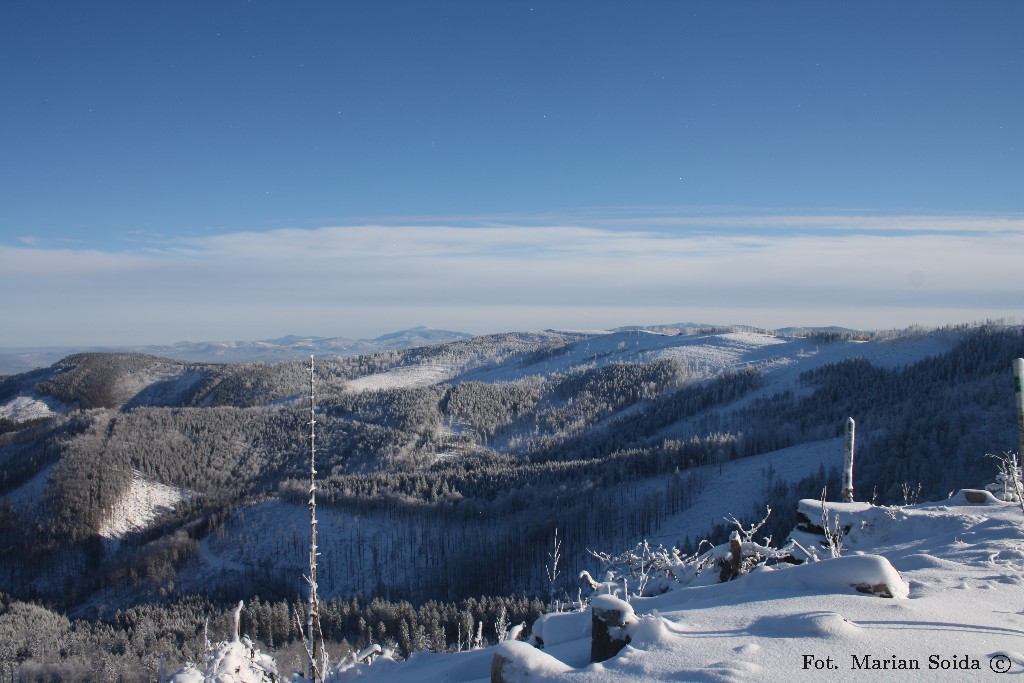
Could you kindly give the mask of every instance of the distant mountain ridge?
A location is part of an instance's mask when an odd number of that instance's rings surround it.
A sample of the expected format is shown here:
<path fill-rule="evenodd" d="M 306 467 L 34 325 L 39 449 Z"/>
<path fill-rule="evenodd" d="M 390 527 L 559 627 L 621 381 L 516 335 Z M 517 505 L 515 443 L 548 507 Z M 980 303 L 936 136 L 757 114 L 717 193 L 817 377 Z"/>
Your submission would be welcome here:
<path fill-rule="evenodd" d="M 162 345 L 134 345 L 0 348 L 0 375 L 13 375 L 49 366 L 74 353 L 107 352 L 132 352 L 189 362 L 224 363 L 258 362 L 277 363 L 306 358 L 311 354 L 326 357 L 355 356 L 408 349 L 470 339 L 476 336 L 465 332 L 437 329 L 427 326 L 418 326 L 370 338 L 359 338 L 288 335 L 278 338 L 249 341 L 184 341 Z M 765 331 L 750 325 L 718 325 L 694 322 L 681 322 L 659 325 L 636 325 L 613 328 L 607 332 L 652 332 L 666 334 L 689 334 L 710 330 Z M 772 331 L 786 335 L 807 335 L 818 333 L 861 334 L 860 330 L 834 326 L 782 327 Z"/>
<path fill-rule="evenodd" d="M 166 345 L 128 346 L 90 346 L 0 349 L 0 375 L 15 374 L 50 365 L 73 353 L 92 352 L 134 352 L 192 362 L 236 363 L 241 362 L 283 362 L 315 355 L 332 357 L 370 354 L 392 350 L 400 350 L 471 338 L 474 334 L 419 326 L 390 333 L 371 339 L 289 335 L 281 338 L 252 341 L 184 341 Z"/>

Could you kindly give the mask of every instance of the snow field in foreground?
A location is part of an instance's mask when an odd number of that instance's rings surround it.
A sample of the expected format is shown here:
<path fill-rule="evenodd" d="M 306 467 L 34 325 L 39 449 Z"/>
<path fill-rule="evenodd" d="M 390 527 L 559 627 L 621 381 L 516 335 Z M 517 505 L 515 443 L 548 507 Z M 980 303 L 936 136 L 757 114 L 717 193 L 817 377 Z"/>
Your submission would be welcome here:
<path fill-rule="evenodd" d="M 998 672 L 1009 666 L 1011 674 L 1024 675 L 1024 516 L 1015 504 L 972 505 L 958 495 L 947 501 L 905 507 L 835 506 L 850 528 L 843 557 L 801 566 L 762 570 L 728 583 L 677 589 L 656 597 L 630 599 L 640 622 L 631 628 L 632 642 L 617 656 L 601 664 L 589 664 L 589 613 L 547 616 L 538 629 L 552 644 L 541 650 L 517 643 L 457 654 L 417 654 L 405 662 L 380 661 L 343 672 L 341 680 L 405 682 L 438 681 L 471 683 L 488 681 L 495 651 L 515 661 L 515 680 L 585 682 L 824 680 L 862 681 L 969 680 L 1003 680 Z M 888 599 L 858 592 L 851 584 L 880 580 L 904 585 L 906 598 Z"/>

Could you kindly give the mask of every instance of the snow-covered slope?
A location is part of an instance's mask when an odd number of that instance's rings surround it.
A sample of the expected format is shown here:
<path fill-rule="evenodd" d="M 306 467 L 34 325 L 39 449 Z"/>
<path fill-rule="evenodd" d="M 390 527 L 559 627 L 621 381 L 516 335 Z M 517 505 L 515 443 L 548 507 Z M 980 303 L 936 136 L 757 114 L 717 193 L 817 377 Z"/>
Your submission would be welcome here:
<path fill-rule="evenodd" d="M 695 539 L 704 538 L 716 524 L 720 524 L 731 516 L 744 520 L 763 517 L 765 512 L 764 503 L 771 504 L 770 500 L 765 501 L 765 491 L 774 482 L 794 483 L 823 466 L 827 470 L 841 466 L 843 455 L 843 439 L 829 439 L 787 448 L 761 455 L 724 463 L 721 467 L 713 466 L 702 468 L 698 475 L 704 483 L 689 509 L 661 520 L 649 536 L 647 540 L 669 546 L 686 538 Z M 636 538 L 632 542 L 639 542 L 644 539 Z"/>
<path fill-rule="evenodd" d="M 420 385 L 443 381 L 510 382 L 533 376 L 568 372 L 620 362 L 650 362 L 662 359 L 678 360 L 694 377 L 711 377 L 725 370 L 757 366 L 768 372 L 770 382 L 764 389 L 777 390 L 778 383 L 791 383 L 800 372 L 832 362 L 862 355 L 881 367 L 897 367 L 949 350 L 955 341 L 952 336 L 922 335 L 872 341 L 842 340 L 821 344 L 810 337 L 777 335 L 772 333 L 747 331 L 679 334 L 633 330 L 608 332 L 538 332 L 477 338 L 461 347 L 447 346 L 410 364 L 350 381 L 347 389 L 357 391 Z M 541 353 L 523 351 L 517 355 L 514 345 L 516 335 L 534 347 L 543 343 L 551 347 Z"/>
<path fill-rule="evenodd" d="M 618 655 L 603 663 L 590 663 L 589 613 L 554 615 L 542 625 L 543 634 L 570 633 L 565 643 L 553 637 L 543 651 L 523 644 L 452 654 L 417 654 L 405 662 L 382 661 L 348 670 L 342 680 L 405 682 L 434 681 L 488 681 L 495 651 L 512 661 L 509 680 L 585 682 L 824 680 L 999 680 L 998 673 L 1024 674 L 1024 616 L 1020 597 L 1024 579 L 1024 517 L 1018 504 L 991 501 L 982 505 L 968 503 L 960 493 L 946 501 L 903 507 L 860 506 L 860 511 L 844 512 L 844 520 L 853 526 L 846 537 L 844 557 L 803 565 L 760 570 L 728 583 L 672 590 L 657 597 L 630 599 L 638 622 L 626 629 L 632 640 Z M 906 598 L 888 599 L 860 592 L 850 584 L 882 577 L 910 588 Z"/>
<path fill-rule="evenodd" d="M 100 536 L 109 540 L 119 539 L 130 532 L 144 529 L 162 514 L 172 511 L 187 496 L 181 490 L 144 479 L 139 472 L 133 472 L 132 479 L 128 490 L 110 512 L 109 518 L 104 522 L 99 531 Z"/>
<path fill-rule="evenodd" d="M 51 397 L 39 395 L 31 391 L 15 397 L 0 406 L 0 417 L 8 418 L 16 422 L 23 422 L 39 418 L 47 417 L 68 412 L 70 407 Z"/>
<path fill-rule="evenodd" d="M 355 392 L 379 390 L 429 385 L 449 380 L 456 372 L 458 366 L 453 364 L 437 363 L 429 363 L 413 366 L 399 367 L 388 371 L 365 376 L 347 382 L 345 387 L 347 391 Z"/>

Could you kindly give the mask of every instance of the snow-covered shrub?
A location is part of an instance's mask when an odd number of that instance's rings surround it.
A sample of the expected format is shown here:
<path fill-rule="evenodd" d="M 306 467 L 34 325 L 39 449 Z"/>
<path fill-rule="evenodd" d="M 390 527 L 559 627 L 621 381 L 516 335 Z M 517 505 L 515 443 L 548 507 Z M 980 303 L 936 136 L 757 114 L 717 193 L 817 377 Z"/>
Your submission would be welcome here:
<path fill-rule="evenodd" d="M 370 667 L 377 669 L 394 665 L 398 660 L 393 649 L 376 644 L 372 644 L 340 662 L 337 666 L 328 671 L 324 679 L 328 683 L 347 680 L 359 677 L 365 674 Z"/>
<path fill-rule="evenodd" d="M 601 552 L 588 551 L 600 564 L 604 581 L 596 581 L 587 570 L 579 575 L 589 586 L 594 594 L 613 594 L 628 600 L 632 596 L 647 597 L 663 593 L 678 585 L 703 584 L 729 580 L 750 572 L 761 566 L 780 562 L 799 563 L 807 559 L 807 553 L 802 551 L 792 542 L 781 548 L 774 548 L 770 537 L 763 538 L 763 543 L 756 542 L 755 536 L 764 526 L 772 511 L 768 506 L 765 518 L 746 526 L 734 517 L 726 518 L 737 527 L 733 532 L 729 542 L 713 546 L 705 540 L 700 543 L 693 554 L 685 555 L 675 547 L 667 549 L 662 545 L 652 549 L 645 540 L 632 549 L 617 555 Z"/>
<path fill-rule="evenodd" d="M 170 676 L 167 683 L 274 683 L 279 680 L 276 662 L 273 657 L 262 653 L 247 636 L 239 637 L 239 621 L 243 605 L 240 601 L 233 618 L 232 638 L 214 645 L 207 644 L 206 656 L 202 664 L 190 663 Z"/>
<path fill-rule="evenodd" d="M 1022 475 L 1018 460 L 1018 454 L 1010 452 L 1005 452 L 1001 455 L 988 454 L 988 457 L 994 458 L 997 462 L 998 471 L 994 482 L 988 484 L 984 487 L 998 499 L 1008 502 L 1022 502 L 1022 492 L 1024 488 L 1022 484 Z"/>
<path fill-rule="evenodd" d="M 276 662 L 273 658 L 260 652 L 246 636 L 239 640 L 223 641 L 212 647 L 201 665 L 190 664 L 177 671 L 168 679 L 169 683 L 269 683 L 278 681 Z"/>
<path fill-rule="evenodd" d="M 822 529 L 825 539 L 824 545 L 828 548 L 833 559 L 842 556 L 844 530 L 841 524 L 837 513 L 831 521 L 828 508 L 826 504 L 826 495 L 827 489 L 822 489 L 821 510 Z M 845 501 L 849 503 L 853 501 Z"/>
<path fill-rule="evenodd" d="M 617 555 L 605 552 L 587 551 L 602 565 L 599 574 L 604 577 L 604 581 L 596 581 L 586 569 L 580 573 L 580 578 L 587 583 L 593 594 L 616 594 L 625 598 L 632 593 L 642 596 L 657 595 L 670 589 L 675 583 L 688 583 L 701 572 L 705 565 L 698 562 L 698 555 L 685 556 L 676 548 L 667 549 L 661 545 L 653 549 L 645 540 L 633 548 Z"/>
<path fill-rule="evenodd" d="M 920 501 L 921 495 L 923 488 L 923 484 L 919 482 L 915 490 L 908 482 L 904 482 L 901 488 L 905 507 L 907 505 L 917 505 Z"/>
<path fill-rule="evenodd" d="M 729 543 L 717 546 L 710 551 L 720 567 L 719 581 L 727 581 L 751 572 L 758 567 L 783 561 L 790 563 L 801 563 L 793 557 L 794 545 L 790 544 L 780 549 L 772 546 L 772 540 L 770 536 L 763 538 L 763 544 L 756 541 L 755 536 L 766 524 L 772 512 L 771 506 L 766 506 L 766 514 L 761 520 L 746 527 L 732 515 L 726 519 L 737 527 L 730 536 Z M 727 545 L 729 554 L 723 556 L 722 549 Z"/>

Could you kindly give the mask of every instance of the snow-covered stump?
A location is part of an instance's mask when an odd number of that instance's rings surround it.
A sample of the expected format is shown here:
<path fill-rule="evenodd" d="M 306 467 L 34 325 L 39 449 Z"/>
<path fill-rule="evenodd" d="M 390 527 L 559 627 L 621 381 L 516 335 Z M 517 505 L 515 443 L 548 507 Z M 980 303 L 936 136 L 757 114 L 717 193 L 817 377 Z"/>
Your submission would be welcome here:
<path fill-rule="evenodd" d="M 615 656 L 630 642 L 631 638 L 628 632 L 628 627 L 634 625 L 637 621 L 634 611 L 628 603 L 612 595 L 602 595 L 594 597 L 591 604 L 592 617 L 591 646 L 590 662 L 603 662 Z"/>
<path fill-rule="evenodd" d="M 731 580 L 741 575 L 743 557 L 742 542 L 738 531 L 733 531 L 730 536 L 730 548 L 728 557 L 723 560 L 719 576 L 719 581 L 723 583 Z"/>
<path fill-rule="evenodd" d="M 510 678 L 506 676 L 506 671 L 511 669 L 513 661 L 504 655 L 499 653 L 495 653 L 492 660 L 490 675 L 490 683 L 514 683 Z"/>
<path fill-rule="evenodd" d="M 490 679 L 491 683 L 517 683 L 557 676 L 573 671 L 571 667 L 541 650 L 526 643 L 507 639 L 496 646 L 492 662 Z"/>
<path fill-rule="evenodd" d="M 979 504 L 984 505 L 997 504 L 1001 501 L 990 490 L 984 489 L 961 489 L 960 493 L 965 501 L 972 504 Z"/>

